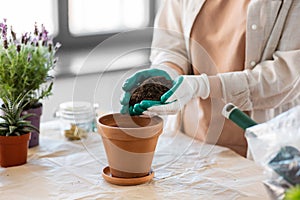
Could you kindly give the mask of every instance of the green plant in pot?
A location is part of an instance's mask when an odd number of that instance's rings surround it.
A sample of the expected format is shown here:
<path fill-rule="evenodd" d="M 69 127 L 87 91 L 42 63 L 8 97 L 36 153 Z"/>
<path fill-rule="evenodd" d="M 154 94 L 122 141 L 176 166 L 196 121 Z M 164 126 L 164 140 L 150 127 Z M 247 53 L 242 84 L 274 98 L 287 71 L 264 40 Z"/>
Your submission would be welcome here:
<path fill-rule="evenodd" d="M 32 113 L 36 114 L 27 119 L 39 129 L 40 119 L 42 112 L 42 105 L 41 101 L 52 94 L 53 76 L 49 73 L 51 73 L 56 64 L 56 60 L 55 54 L 60 46 L 59 42 L 54 46 L 52 39 L 48 36 L 48 32 L 42 24 L 40 30 L 36 23 L 32 33 L 24 33 L 19 36 L 14 32 L 12 26 L 8 26 L 5 19 L 0 25 L 0 98 L 8 97 L 14 101 L 21 94 L 25 94 L 24 101 L 25 105 L 23 114 Z M 38 146 L 39 142 L 39 134 L 36 132 L 32 132 L 31 139 L 28 147 Z"/>
<path fill-rule="evenodd" d="M 28 144 L 30 136 L 30 132 L 34 131 L 38 131 L 38 129 L 32 125 L 30 121 L 24 120 L 34 114 L 29 114 L 21 116 L 21 114 L 24 108 L 29 102 L 24 103 L 24 99 L 27 95 L 22 94 L 14 100 L 7 98 L 6 97 L 2 98 L 3 102 L 3 106 L 0 108 L 3 112 L 1 117 L 0 126 L 0 163 L 1 167 L 7 167 L 21 165 L 27 162 L 27 156 Z"/>

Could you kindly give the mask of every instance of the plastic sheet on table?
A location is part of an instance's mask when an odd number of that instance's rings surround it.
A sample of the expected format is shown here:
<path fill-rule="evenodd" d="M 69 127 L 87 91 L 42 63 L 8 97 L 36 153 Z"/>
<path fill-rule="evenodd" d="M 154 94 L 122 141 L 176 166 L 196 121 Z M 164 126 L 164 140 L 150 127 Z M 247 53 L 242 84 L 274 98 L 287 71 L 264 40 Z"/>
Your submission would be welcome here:
<path fill-rule="evenodd" d="M 246 130 L 246 136 L 248 143 L 250 157 L 256 162 L 263 166 L 268 176 L 268 180 L 266 180 L 265 185 L 274 192 L 277 199 L 283 198 L 286 189 L 300 183 L 300 111 L 300 106 L 297 106 L 267 122 L 251 127 Z"/>

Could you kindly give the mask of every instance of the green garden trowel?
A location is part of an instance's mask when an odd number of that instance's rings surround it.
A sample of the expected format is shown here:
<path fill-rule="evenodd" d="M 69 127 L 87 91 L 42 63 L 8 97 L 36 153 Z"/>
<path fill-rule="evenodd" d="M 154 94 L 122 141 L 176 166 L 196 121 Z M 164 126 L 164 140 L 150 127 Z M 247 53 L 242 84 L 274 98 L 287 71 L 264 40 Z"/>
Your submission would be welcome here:
<path fill-rule="evenodd" d="M 258 124 L 247 115 L 236 107 L 234 104 L 230 103 L 229 103 L 225 105 L 222 111 L 222 113 L 225 117 L 229 119 L 235 123 L 240 127 L 245 130 L 246 129 L 252 126 L 256 125 Z"/>

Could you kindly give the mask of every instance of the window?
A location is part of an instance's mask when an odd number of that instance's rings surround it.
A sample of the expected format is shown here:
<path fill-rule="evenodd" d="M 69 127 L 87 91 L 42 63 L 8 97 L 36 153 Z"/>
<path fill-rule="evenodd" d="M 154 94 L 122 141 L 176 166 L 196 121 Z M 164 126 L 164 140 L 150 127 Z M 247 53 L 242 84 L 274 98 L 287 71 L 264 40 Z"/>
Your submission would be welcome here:
<path fill-rule="evenodd" d="M 5 17 L 9 25 L 14 25 L 13 29 L 18 33 L 23 32 L 33 31 L 34 23 L 43 24 L 54 38 L 54 42 L 59 42 L 63 44 L 58 53 L 59 58 L 59 65 L 56 69 L 56 75 L 69 75 L 73 73 L 72 68 L 78 64 L 78 59 L 83 60 L 92 49 L 106 39 L 120 32 L 152 26 L 154 20 L 155 10 L 155 1 L 151 0 L 41 0 L 6 0 L 1 3 L 0 21 Z M 127 40 L 117 44 L 111 44 L 109 52 L 114 53 L 114 48 L 121 45 L 125 47 L 136 44 L 141 44 L 148 43 L 144 46 L 150 46 L 152 34 L 137 34 Z M 99 59 L 97 53 L 97 64 L 99 65 Z M 89 69 L 90 71 L 95 70 L 100 70 L 98 69 Z"/>
<path fill-rule="evenodd" d="M 132 0 L 128 1 L 120 0 L 75 0 L 68 0 L 69 8 L 68 12 L 69 24 L 69 29 L 72 35 L 87 35 L 111 32 L 116 32 L 125 30 L 130 29 L 143 28 L 149 24 L 149 0 Z"/>
<path fill-rule="evenodd" d="M 58 32 L 57 6 L 57 1 L 53 0 L 43 0 L 42 2 L 39 0 L 28 0 L 24 1 L 16 0 L 11 0 L 2 2 L 1 3 L 0 22 L 5 18 L 8 20 L 7 23 L 13 26 L 14 31 L 19 34 L 24 32 L 33 31 L 34 29 L 34 23 L 37 22 L 39 26 L 42 22 L 43 23 L 51 35 L 55 36 Z"/>
<path fill-rule="evenodd" d="M 155 1 L 149 0 L 74 0 L 58 0 L 59 30 L 59 32 L 56 38 L 57 41 L 63 41 L 63 47 L 71 50 L 72 51 L 77 48 L 85 49 L 87 48 L 91 48 L 97 45 L 114 34 L 123 31 L 152 26 L 154 19 L 154 15 Z M 142 38 L 136 38 L 136 41 L 145 40 Z"/>
<path fill-rule="evenodd" d="M 81 48 L 85 46 L 92 46 L 100 42 L 114 34 L 123 31 L 146 27 L 152 25 L 154 17 L 154 13 L 155 1 L 149 0 L 74 0 L 27 0 L 23 1 L 17 0 L 8 0 L 1 3 L 0 21 L 4 18 L 8 19 L 8 24 L 13 24 L 15 32 L 23 32 L 33 30 L 33 26 L 36 21 L 39 24 L 44 24 L 48 31 L 55 37 L 57 41 L 63 41 L 64 43 L 63 47 L 72 48 L 77 47 Z"/>

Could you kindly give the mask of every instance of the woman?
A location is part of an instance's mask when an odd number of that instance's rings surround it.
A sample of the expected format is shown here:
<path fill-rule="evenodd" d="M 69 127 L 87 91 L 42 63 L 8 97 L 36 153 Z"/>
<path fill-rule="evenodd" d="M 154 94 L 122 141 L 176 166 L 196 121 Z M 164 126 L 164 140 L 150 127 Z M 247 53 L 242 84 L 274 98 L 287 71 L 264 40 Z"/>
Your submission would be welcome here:
<path fill-rule="evenodd" d="M 182 131 L 187 134 L 200 140 L 228 147 L 245 156 L 248 149 L 243 130 L 221 116 L 221 110 L 225 103 L 231 102 L 247 113 L 256 121 L 260 123 L 268 120 L 280 113 L 300 103 L 299 90 L 297 85 L 300 73 L 300 12 L 300 0 L 241 0 L 237 1 L 211 0 L 165 0 L 156 16 L 151 55 L 152 65 L 150 69 L 140 71 L 125 81 L 123 87 L 125 94 L 121 100 L 123 107 L 121 112 L 128 112 L 129 91 L 146 78 L 153 76 L 162 75 L 168 78 L 176 79 L 174 87 L 171 92 L 164 94 L 161 100 L 163 105 L 146 106 L 138 105 L 131 109 L 131 113 L 158 114 L 174 114 L 181 111 L 182 117 Z"/>

